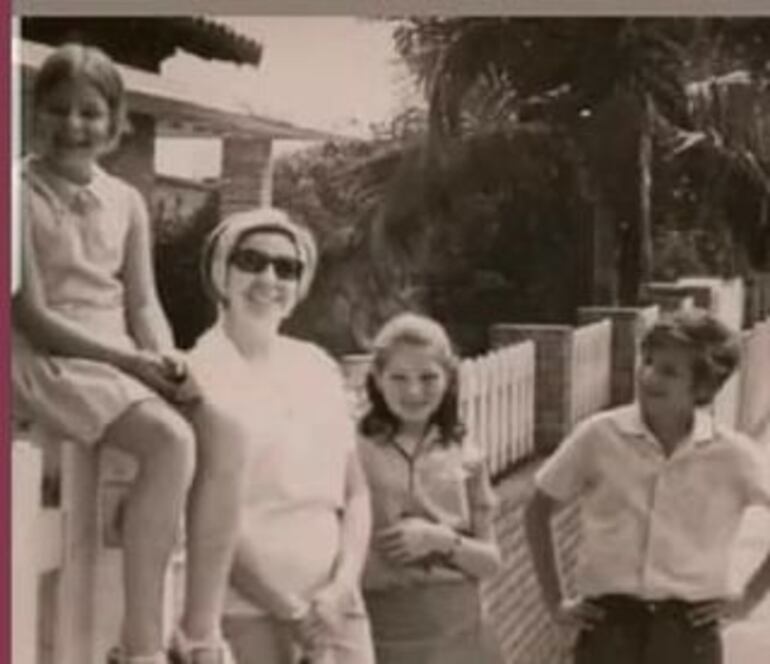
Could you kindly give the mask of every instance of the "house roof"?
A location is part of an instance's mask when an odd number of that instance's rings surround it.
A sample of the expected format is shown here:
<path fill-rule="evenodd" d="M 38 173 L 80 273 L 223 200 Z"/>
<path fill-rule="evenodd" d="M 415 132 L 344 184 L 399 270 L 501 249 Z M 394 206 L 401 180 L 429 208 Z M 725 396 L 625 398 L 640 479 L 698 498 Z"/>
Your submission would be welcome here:
<path fill-rule="evenodd" d="M 162 61 L 180 48 L 202 58 L 222 60 L 256 66 L 260 64 L 263 50 L 261 44 L 238 33 L 229 27 L 208 18 L 189 16 L 24 16 L 21 22 L 21 33 L 24 39 L 54 45 L 73 40 L 100 46 L 119 62 L 156 71 Z"/>
<path fill-rule="evenodd" d="M 298 125 L 252 112 L 245 100 L 220 94 L 207 96 L 204 86 L 191 86 L 170 77 L 124 65 L 118 65 L 126 87 L 129 107 L 132 111 L 152 115 L 158 119 L 157 133 L 161 135 L 208 136 L 223 137 L 227 135 L 256 135 L 276 139 L 305 140 L 328 140 L 343 137 L 328 132 Z M 24 40 L 17 54 L 24 84 L 29 85 L 40 66 L 53 49 L 48 46 Z"/>

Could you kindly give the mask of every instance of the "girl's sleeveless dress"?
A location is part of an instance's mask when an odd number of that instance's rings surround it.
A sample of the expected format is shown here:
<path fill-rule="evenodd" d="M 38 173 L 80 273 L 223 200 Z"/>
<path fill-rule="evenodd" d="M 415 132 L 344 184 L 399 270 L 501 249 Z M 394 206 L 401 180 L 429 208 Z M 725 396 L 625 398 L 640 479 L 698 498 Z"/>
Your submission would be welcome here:
<path fill-rule="evenodd" d="M 92 334 L 128 348 L 135 346 L 127 325 L 124 304 L 124 289 L 120 274 L 123 267 L 127 235 L 136 215 L 146 216 L 144 204 L 138 192 L 127 184 L 99 169 L 91 183 L 82 188 L 49 172 L 33 156 L 23 164 L 21 185 L 22 257 L 33 255 L 47 306 L 62 316 L 86 327 Z M 50 355 L 37 349 L 15 322 L 12 326 L 12 378 L 13 418 L 19 424 L 34 422 L 62 437 L 91 445 L 101 439 L 106 428 L 132 405 L 159 395 L 140 382 L 108 364 L 84 359 Z"/>
<path fill-rule="evenodd" d="M 503 664 L 499 645 L 482 602 L 478 582 L 456 569 L 427 561 L 403 566 L 388 560 L 373 546 L 367 558 L 362 583 L 374 639 L 377 664 Z M 371 493 L 374 534 L 398 523 L 407 515 L 443 524 L 460 533 L 473 532 L 473 518 L 488 520 L 493 518 L 496 499 L 487 475 L 483 457 L 473 446 L 442 446 L 438 429 L 434 428 L 425 438 L 418 454 L 411 456 L 386 438 L 360 436 L 359 452 Z"/>

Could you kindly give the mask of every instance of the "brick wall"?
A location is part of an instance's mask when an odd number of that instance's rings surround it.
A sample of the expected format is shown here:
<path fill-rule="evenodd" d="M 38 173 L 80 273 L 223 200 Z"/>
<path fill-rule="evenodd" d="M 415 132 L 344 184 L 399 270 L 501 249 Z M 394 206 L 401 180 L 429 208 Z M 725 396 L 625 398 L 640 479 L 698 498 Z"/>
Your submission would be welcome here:
<path fill-rule="evenodd" d="M 149 201 L 154 186 L 155 172 L 154 164 L 155 146 L 155 133 L 156 121 L 152 116 L 141 114 L 132 113 L 130 117 L 131 131 L 122 138 L 119 149 L 108 155 L 103 160 L 106 170 L 132 184 L 143 194 L 145 201 Z"/>
<path fill-rule="evenodd" d="M 611 320 L 613 325 L 612 344 L 612 363 L 610 391 L 611 395 L 610 405 L 618 405 L 632 400 L 635 395 L 635 377 L 638 359 L 638 347 L 643 333 L 658 314 L 658 306 L 643 307 L 581 307 L 578 312 L 579 322 L 590 323 L 607 318 Z"/>
<path fill-rule="evenodd" d="M 555 625 L 547 613 L 535 574 L 531 555 L 525 537 L 523 518 L 523 509 L 533 490 L 532 477 L 537 464 L 531 464 L 496 485 L 500 502 L 497 523 L 497 532 L 502 552 L 503 564 L 497 575 L 482 586 L 483 602 L 504 657 L 505 664 L 566 664 L 569 660 L 571 635 Z M 578 537 L 578 513 L 576 508 L 567 508 L 556 516 L 553 525 L 562 574 L 568 589 L 572 587 L 572 583 Z"/>
<path fill-rule="evenodd" d="M 223 156 L 221 190 L 221 213 L 223 217 L 233 212 L 250 208 L 270 205 L 272 201 L 272 181 L 271 140 L 266 138 L 243 136 L 227 136 L 223 141 Z"/>
<path fill-rule="evenodd" d="M 552 451 L 568 430 L 571 410 L 571 391 L 570 374 L 573 327 L 558 325 L 540 325 L 496 324 L 490 329 L 490 341 L 493 348 L 533 339 L 536 348 L 535 365 L 535 443 L 538 453 L 546 453 Z"/>

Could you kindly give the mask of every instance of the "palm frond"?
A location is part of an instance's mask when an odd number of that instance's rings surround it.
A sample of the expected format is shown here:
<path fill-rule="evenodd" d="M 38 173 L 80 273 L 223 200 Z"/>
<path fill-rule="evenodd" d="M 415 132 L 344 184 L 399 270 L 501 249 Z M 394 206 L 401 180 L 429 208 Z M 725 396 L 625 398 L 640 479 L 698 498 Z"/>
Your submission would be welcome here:
<path fill-rule="evenodd" d="M 560 111 L 549 110 L 550 117 L 564 117 L 600 102 L 621 86 L 652 96 L 663 113 L 676 123 L 687 127 L 687 107 L 683 84 L 686 59 L 685 45 L 692 31 L 680 22 L 645 21 L 628 18 L 466 18 L 416 19 L 402 26 L 398 32 L 397 42 L 424 86 L 430 110 L 430 125 L 440 135 L 462 133 L 474 125 L 474 119 L 515 122 L 522 108 L 546 108 L 550 100 L 557 101 Z"/>

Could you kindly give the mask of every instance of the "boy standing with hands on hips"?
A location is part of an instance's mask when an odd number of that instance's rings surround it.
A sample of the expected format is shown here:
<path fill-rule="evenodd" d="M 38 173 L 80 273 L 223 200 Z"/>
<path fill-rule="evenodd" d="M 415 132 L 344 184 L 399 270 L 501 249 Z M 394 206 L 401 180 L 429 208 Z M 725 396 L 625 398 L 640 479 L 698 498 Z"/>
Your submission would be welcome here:
<path fill-rule="evenodd" d="M 526 510 L 527 536 L 546 605 L 557 622 L 579 628 L 575 664 L 721 664 L 722 656 L 720 621 L 744 618 L 755 608 L 770 589 L 770 551 L 737 596 L 730 594 L 728 583 L 729 554 L 746 507 L 757 503 L 770 507 L 770 470 L 755 442 L 715 421 L 706 408 L 739 363 L 738 337 L 709 313 L 696 309 L 663 318 L 646 333 L 642 343 L 636 402 L 591 416 L 579 424 L 535 475 L 536 491 Z M 581 536 L 577 573 L 577 597 L 563 596 L 549 519 L 560 504 L 581 500 Z"/>

